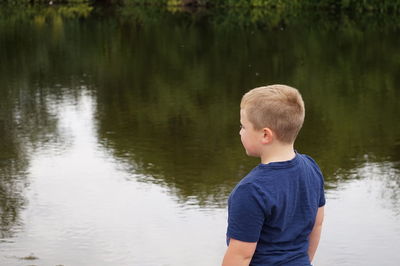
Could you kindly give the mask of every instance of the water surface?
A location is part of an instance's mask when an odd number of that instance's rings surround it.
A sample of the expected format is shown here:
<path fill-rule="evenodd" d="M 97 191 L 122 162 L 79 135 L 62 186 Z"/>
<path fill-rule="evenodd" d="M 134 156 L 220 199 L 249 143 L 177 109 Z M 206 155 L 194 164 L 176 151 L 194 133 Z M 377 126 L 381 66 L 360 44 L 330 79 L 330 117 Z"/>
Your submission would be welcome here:
<path fill-rule="evenodd" d="M 239 101 L 244 92 L 256 86 L 275 83 L 289 84 L 300 89 L 306 103 L 306 122 L 296 144 L 297 151 L 312 155 L 319 163 L 325 175 L 327 198 L 325 226 L 315 265 L 396 265 L 400 258 L 396 248 L 400 241 L 400 110 L 399 50 L 400 40 L 397 28 L 392 25 L 368 27 L 355 21 L 333 19 L 318 23 L 305 20 L 284 24 L 271 21 L 262 25 L 243 25 L 226 21 L 219 23 L 218 17 L 154 11 L 159 19 L 144 19 L 140 12 L 129 9 L 117 15 L 99 11 L 70 16 L 57 9 L 48 8 L 24 12 L 9 12 L 0 21 L 0 263 L 7 265 L 219 265 L 225 250 L 226 200 L 232 188 L 259 161 L 245 156 L 239 140 Z"/>

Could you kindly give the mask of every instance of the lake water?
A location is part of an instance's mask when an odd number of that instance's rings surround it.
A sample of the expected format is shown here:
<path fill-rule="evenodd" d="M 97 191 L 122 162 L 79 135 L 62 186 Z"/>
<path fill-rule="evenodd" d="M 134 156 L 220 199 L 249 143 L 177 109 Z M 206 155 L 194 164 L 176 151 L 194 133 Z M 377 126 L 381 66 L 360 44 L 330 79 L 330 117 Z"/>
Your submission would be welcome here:
<path fill-rule="evenodd" d="M 175 10 L 160 11 L 129 8 L 123 10 L 93 9 L 83 6 L 76 11 L 60 7 L 47 7 L 19 9 L 0 7 L 0 265 L 173 265 L 219 265 L 225 252 L 226 200 L 232 188 L 258 161 L 245 155 L 239 139 L 239 101 L 244 92 L 257 86 L 276 83 L 288 84 L 300 89 L 306 104 L 306 122 L 296 143 L 296 149 L 315 158 L 324 172 L 326 183 L 326 215 L 322 238 L 315 260 L 315 265 L 398 265 L 400 258 L 400 106 L 400 40 L 399 27 L 386 22 L 371 24 L 346 17 L 301 19 L 277 21 L 268 16 L 262 24 L 206 13 L 188 13 Z"/>

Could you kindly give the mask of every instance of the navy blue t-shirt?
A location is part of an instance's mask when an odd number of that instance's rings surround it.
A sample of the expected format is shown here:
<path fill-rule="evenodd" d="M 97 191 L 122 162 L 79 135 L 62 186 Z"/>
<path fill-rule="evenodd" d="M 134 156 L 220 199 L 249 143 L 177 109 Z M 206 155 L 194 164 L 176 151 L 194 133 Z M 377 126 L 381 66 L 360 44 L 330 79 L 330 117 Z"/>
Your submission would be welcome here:
<path fill-rule="evenodd" d="M 246 242 L 258 242 L 250 265 L 254 266 L 279 265 L 292 265 L 301 266 L 310 265 L 308 254 L 308 238 L 313 228 L 318 208 L 325 204 L 323 176 L 316 162 L 309 156 L 297 153 L 292 160 L 281 162 L 274 162 L 267 164 L 260 164 L 238 183 L 230 195 L 228 202 L 228 218 L 227 241 L 228 245 L 230 238 Z"/>

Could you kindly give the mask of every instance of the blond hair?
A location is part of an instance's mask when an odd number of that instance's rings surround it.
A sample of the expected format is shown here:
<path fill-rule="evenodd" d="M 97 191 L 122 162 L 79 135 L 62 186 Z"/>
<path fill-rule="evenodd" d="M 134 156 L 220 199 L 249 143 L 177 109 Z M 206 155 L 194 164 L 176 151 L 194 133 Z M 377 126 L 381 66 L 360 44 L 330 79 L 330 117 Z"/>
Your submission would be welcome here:
<path fill-rule="evenodd" d="M 242 98 L 240 108 L 245 110 L 248 119 L 256 130 L 260 130 L 263 128 L 269 128 L 275 133 L 278 140 L 285 143 L 294 143 L 295 140 L 303 124 L 305 115 L 305 109 L 303 100 L 298 90 L 289 86 L 276 84 L 277 85 L 272 85 L 255 88 L 246 93 Z"/>

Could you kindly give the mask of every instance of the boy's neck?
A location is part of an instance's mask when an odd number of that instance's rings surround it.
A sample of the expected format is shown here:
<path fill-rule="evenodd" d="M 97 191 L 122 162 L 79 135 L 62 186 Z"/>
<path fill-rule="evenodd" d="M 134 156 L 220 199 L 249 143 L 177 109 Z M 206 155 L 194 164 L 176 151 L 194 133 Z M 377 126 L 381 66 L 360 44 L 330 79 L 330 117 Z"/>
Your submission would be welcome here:
<path fill-rule="evenodd" d="M 293 144 L 289 144 L 275 143 L 275 145 L 271 145 L 264 150 L 261 155 L 261 163 L 263 164 L 267 164 L 273 162 L 277 162 L 288 161 L 294 158 L 296 154 L 294 150 Z"/>

